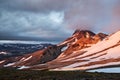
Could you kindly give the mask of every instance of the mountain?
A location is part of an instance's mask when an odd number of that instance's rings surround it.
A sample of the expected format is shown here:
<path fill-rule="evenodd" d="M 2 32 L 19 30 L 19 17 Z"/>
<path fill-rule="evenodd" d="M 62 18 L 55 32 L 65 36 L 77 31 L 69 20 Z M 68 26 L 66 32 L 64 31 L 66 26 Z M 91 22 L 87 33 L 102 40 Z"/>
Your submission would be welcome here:
<path fill-rule="evenodd" d="M 21 56 L 12 57 L 8 58 L 5 59 L 0 61 L 0 67 L 7 67 L 11 66 L 16 67 L 21 66 L 25 65 L 23 66 L 28 66 L 32 65 L 45 63 L 52 60 L 56 58 L 60 55 L 61 51 L 61 48 L 63 47 L 59 46 L 59 47 L 55 45 L 52 45 L 48 47 L 41 50 L 41 49 L 30 54 L 29 52 L 29 54 L 25 54 Z"/>
<path fill-rule="evenodd" d="M 49 43 L 39 43 L 35 41 L 34 42 L 30 41 L 26 42 L 28 41 L 9 41 L 11 40 L 7 41 L 9 40 L 5 41 L 1 41 L 0 39 L 0 60 L 4 60 L 3 59 L 12 57 L 19 56 L 26 54 L 29 54 L 34 52 L 38 50 L 41 50 L 47 47 L 53 45 Z"/>
<path fill-rule="evenodd" d="M 81 30 L 77 29 L 73 34 L 73 35 L 64 41 L 56 45 L 52 46 L 50 46 L 42 50 L 39 50 L 31 54 L 23 55 L 25 56 L 13 57 L 8 59 L 2 60 L 0 62 L 1 67 L 10 67 L 8 66 L 15 67 L 20 67 L 17 69 L 27 69 L 46 70 L 46 69 L 53 70 L 89 70 L 103 68 L 115 67 L 119 67 L 120 65 L 120 31 L 117 32 L 109 35 L 103 34 L 105 33 L 100 33 L 96 34 L 88 30 Z"/>

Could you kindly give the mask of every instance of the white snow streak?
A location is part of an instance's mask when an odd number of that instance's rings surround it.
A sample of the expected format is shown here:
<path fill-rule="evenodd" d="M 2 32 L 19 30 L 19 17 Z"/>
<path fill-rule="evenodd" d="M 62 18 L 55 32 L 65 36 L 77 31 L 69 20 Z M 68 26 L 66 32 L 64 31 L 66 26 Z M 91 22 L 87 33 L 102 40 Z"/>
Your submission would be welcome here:
<path fill-rule="evenodd" d="M 29 56 L 29 57 L 23 60 L 24 61 L 26 61 L 32 58 L 32 56 Z"/>
<path fill-rule="evenodd" d="M 0 63 L 1 65 L 4 61 L 5 63 L 5 60 L 1 60 L 3 61 L 0 61 Z"/>
<path fill-rule="evenodd" d="M 22 69 L 30 68 L 27 66 L 22 66 L 19 68 L 17 68 L 21 70 Z"/>
<path fill-rule="evenodd" d="M 13 66 L 15 63 L 10 63 L 6 65 L 3 66 L 6 67 Z"/>

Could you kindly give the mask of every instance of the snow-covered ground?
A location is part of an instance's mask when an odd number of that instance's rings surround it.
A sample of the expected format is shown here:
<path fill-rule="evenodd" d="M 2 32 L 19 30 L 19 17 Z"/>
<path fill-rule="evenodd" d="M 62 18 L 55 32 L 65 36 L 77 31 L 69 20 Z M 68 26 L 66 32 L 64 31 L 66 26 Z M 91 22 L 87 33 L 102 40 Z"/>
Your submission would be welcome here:
<path fill-rule="evenodd" d="M 104 41 L 101 41 L 88 48 L 76 51 L 75 51 L 72 53 L 70 54 L 81 54 L 82 51 L 87 51 L 84 54 L 75 56 L 73 57 L 68 58 L 60 56 L 59 58 L 58 56 L 58 61 L 56 58 L 57 63 L 62 62 L 64 63 L 76 61 L 74 63 L 70 64 L 66 65 L 68 66 L 59 67 L 61 68 L 51 69 L 54 70 L 87 70 L 96 68 L 100 67 L 111 66 L 116 65 L 120 65 L 120 60 L 119 62 L 120 54 L 120 31 L 119 31 L 117 32 L 103 40 Z M 105 60 L 110 60 L 108 61 L 107 61 L 103 63 L 101 63 Z M 78 61 L 83 60 L 85 61 L 80 62 Z M 70 56 L 69 54 L 67 57 Z M 64 55 L 64 54 L 65 53 L 61 54 Z M 94 63 L 97 62 L 99 63 Z M 92 64 L 93 63 L 95 64 Z M 88 66 L 85 66 L 86 65 Z M 119 71 L 120 73 L 120 70 Z"/>
<path fill-rule="evenodd" d="M 120 67 L 115 67 L 117 68 L 104 68 L 100 69 L 90 70 L 87 72 L 99 72 L 112 73 L 120 73 Z"/>

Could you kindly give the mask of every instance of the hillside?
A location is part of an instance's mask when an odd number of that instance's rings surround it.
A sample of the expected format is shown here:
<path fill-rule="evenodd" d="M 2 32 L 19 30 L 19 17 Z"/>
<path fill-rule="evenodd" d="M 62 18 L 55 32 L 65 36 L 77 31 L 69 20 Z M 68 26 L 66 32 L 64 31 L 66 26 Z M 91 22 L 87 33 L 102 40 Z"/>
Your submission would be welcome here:
<path fill-rule="evenodd" d="M 47 69 L 55 71 L 68 70 L 89 70 L 103 68 L 115 67 L 119 67 L 120 65 L 120 36 L 120 31 L 117 32 L 109 35 L 107 35 L 103 33 L 93 33 L 92 31 L 86 30 L 81 30 L 77 29 L 73 34 L 73 35 L 64 41 L 56 45 L 50 46 L 42 50 L 39 50 L 31 54 L 17 57 L 13 57 L 5 60 L 0 61 L 1 63 L 0 62 L 1 67 L 20 67 L 17 69 L 28 69 L 45 70 Z"/>

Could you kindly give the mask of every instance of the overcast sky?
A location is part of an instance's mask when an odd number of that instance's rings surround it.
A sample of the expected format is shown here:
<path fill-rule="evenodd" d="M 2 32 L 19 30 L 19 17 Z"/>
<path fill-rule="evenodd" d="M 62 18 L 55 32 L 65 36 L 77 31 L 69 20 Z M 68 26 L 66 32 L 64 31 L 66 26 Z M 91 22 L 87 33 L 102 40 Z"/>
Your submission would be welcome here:
<path fill-rule="evenodd" d="M 63 40 L 69 36 L 73 33 L 75 29 L 79 28 L 82 29 L 86 29 L 91 30 L 95 32 L 100 32 L 111 33 L 116 31 L 120 29 L 120 1 L 118 0 L 0 0 L 0 39 L 3 40 L 33 40 L 52 41 L 59 41 Z"/>

